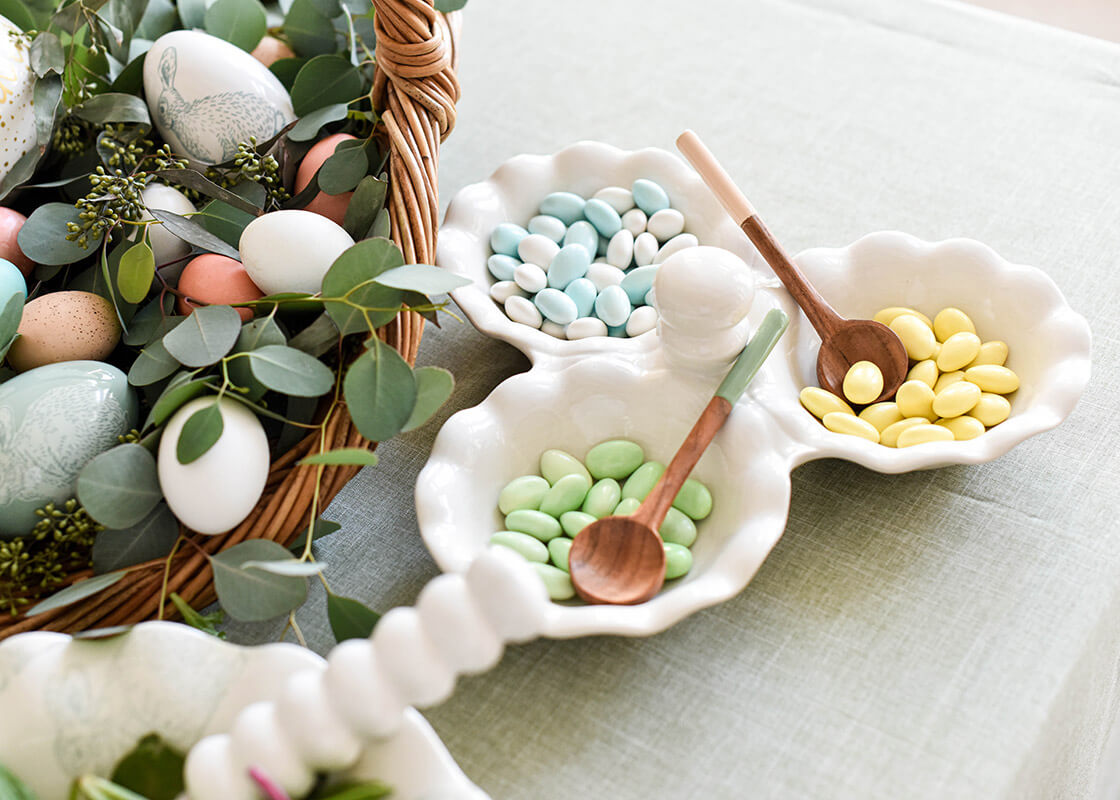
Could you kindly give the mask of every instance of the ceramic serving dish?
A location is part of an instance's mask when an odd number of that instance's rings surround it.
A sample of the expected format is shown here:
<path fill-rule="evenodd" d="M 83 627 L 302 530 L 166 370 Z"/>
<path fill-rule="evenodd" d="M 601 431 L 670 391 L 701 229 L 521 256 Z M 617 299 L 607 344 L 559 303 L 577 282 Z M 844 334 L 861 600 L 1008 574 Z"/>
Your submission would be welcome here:
<path fill-rule="evenodd" d="M 155 732 L 184 752 L 202 737 L 228 729 L 244 708 L 277 695 L 292 676 L 302 672 L 323 673 L 325 661 L 305 649 L 283 643 L 252 648 L 235 646 L 180 624 L 156 622 L 138 625 L 125 635 L 101 640 L 83 640 L 48 632 L 26 633 L 0 643 L 0 761 L 32 787 L 42 800 L 66 799 L 73 778 L 90 773 L 105 775 L 146 734 Z M 395 787 L 394 798 L 485 797 L 461 772 L 427 722 L 410 708 L 394 735 L 365 746 L 348 776 L 380 779 Z"/>
<path fill-rule="evenodd" d="M 733 596 L 747 584 L 785 528 L 793 468 L 815 458 L 844 458 L 886 474 L 992 460 L 1028 437 L 1053 427 L 1068 415 L 1088 383 L 1091 335 L 1084 319 L 1070 309 L 1055 284 L 1037 268 L 1012 264 L 981 243 L 960 239 L 931 244 L 900 232 L 873 233 L 844 248 L 807 250 L 795 260 L 842 316 L 869 317 L 885 306 L 909 305 L 932 315 L 945 306 L 958 306 L 971 316 L 984 339 L 1004 339 L 1010 347 L 1008 366 L 1019 374 L 1023 386 L 1012 397 L 1011 418 L 974 440 L 893 449 L 827 430 L 798 403 L 801 388 L 814 384 L 819 338 L 747 240 L 688 166 L 671 154 L 651 149 L 630 153 L 596 143 L 580 143 L 549 157 L 521 156 L 506 163 L 490 179 L 464 189 L 451 203 L 440 237 L 439 264 L 475 280 L 454 296 L 480 330 L 521 348 L 533 362 L 532 370 L 502 383 L 481 405 L 453 415 L 440 432 L 416 489 L 419 525 L 427 546 L 442 570 L 463 571 L 487 548 L 490 535 L 504 527 L 495 501 L 507 481 L 533 471 L 544 449 L 561 448 L 580 456 L 602 439 L 624 436 L 642 443 L 648 458 L 667 459 L 673 454 L 717 384 L 718 376 L 686 369 L 662 347 L 662 329 L 631 340 L 560 340 L 509 320 L 487 294 L 488 233 L 502 220 L 526 221 L 543 195 L 560 189 L 588 193 L 647 175 L 662 184 L 703 242 L 734 250 L 750 269 L 757 290 L 748 319 L 755 326 L 769 308 L 780 307 L 792 316 L 790 327 L 694 473 L 712 489 L 716 511 L 700 525 L 693 570 L 644 605 L 619 607 L 587 606 L 573 602 L 550 604 L 543 633 L 558 637 L 608 633 L 645 636 L 664 629 L 690 613 Z"/>

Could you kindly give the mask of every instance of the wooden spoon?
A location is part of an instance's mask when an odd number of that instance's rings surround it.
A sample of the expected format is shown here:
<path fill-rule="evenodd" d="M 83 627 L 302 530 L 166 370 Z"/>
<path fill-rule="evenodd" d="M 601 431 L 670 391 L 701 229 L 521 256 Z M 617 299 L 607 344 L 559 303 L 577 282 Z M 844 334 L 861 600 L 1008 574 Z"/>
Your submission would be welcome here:
<path fill-rule="evenodd" d="M 747 235 L 801 308 L 822 340 L 817 362 L 817 376 L 820 386 L 843 399 L 843 381 L 850 367 L 858 361 L 870 361 L 878 366 L 883 376 L 883 390 L 873 403 L 893 396 L 906 377 L 909 368 L 908 355 L 899 337 L 885 325 L 871 320 L 853 320 L 842 318 L 812 286 L 764 225 L 753 207 L 694 131 L 686 130 L 677 140 L 677 146 L 700 175 L 722 205 Z"/>
<path fill-rule="evenodd" d="M 572 584 L 582 599 L 594 603 L 631 604 L 644 602 L 656 594 L 664 583 L 665 557 L 662 539 L 657 532 L 682 485 L 730 413 L 732 408 L 788 326 L 788 316 L 778 308 L 769 311 L 753 337 L 741 353 L 656 485 L 637 510 L 631 516 L 609 516 L 590 524 L 577 534 L 569 553 L 569 567 Z"/>

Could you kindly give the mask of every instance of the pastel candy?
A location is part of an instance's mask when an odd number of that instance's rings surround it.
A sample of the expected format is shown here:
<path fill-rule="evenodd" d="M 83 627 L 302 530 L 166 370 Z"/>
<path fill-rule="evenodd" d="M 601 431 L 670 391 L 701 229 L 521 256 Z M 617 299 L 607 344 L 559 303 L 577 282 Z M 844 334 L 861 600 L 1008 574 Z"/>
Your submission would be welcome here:
<path fill-rule="evenodd" d="M 593 199 L 600 200 L 610 205 L 615 211 L 621 215 L 626 213 L 634 208 L 634 200 L 631 191 L 625 188 L 616 186 L 603 188 L 594 194 Z"/>
<path fill-rule="evenodd" d="M 591 262 L 590 258 L 586 250 L 579 244 L 570 244 L 560 248 L 549 264 L 547 275 L 548 286 L 558 289 L 563 290 L 573 281 L 586 275 Z"/>
<path fill-rule="evenodd" d="M 538 293 L 534 299 L 534 303 L 546 319 L 560 326 L 565 326 L 576 320 L 579 315 L 578 309 L 574 300 L 566 294 L 558 289 L 552 288 L 545 288 Z"/>
<path fill-rule="evenodd" d="M 586 201 L 578 195 L 570 192 L 554 192 L 545 197 L 542 201 L 539 208 L 541 214 L 548 215 L 558 218 L 566 225 L 571 225 L 580 220 L 584 213 Z"/>
<path fill-rule="evenodd" d="M 565 332 L 568 339 L 573 340 L 596 337 L 604 337 L 608 335 L 608 326 L 598 318 L 592 317 L 583 317 L 568 325 Z"/>
<path fill-rule="evenodd" d="M 515 510 L 506 516 L 506 528 L 511 531 L 528 534 L 546 542 L 562 534 L 561 525 L 554 517 L 537 510 Z"/>
<path fill-rule="evenodd" d="M 522 264 L 519 260 L 511 256 L 496 253 L 487 259 L 487 267 L 492 276 L 499 281 L 504 281 L 513 280 L 515 269 Z"/>
<path fill-rule="evenodd" d="M 657 254 L 659 247 L 658 240 L 650 233 L 644 232 L 636 237 L 634 247 L 634 261 L 640 267 L 652 264 Z"/>
<path fill-rule="evenodd" d="M 514 295 L 507 298 L 504 304 L 504 309 L 511 320 L 539 329 L 543 322 L 543 317 L 533 302 L 522 296 Z"/>
<path fill-rule="evenodd" d="M 610 478 L 603 478 L 595 483 L 588 492 L 581 508 L 583 512 L 597 518 L 608 516 L 622 499 L 622 490 L 617 480 Z"/>
<path fill-rule="evenodd" d="M 660 185 L 648 179 L 639 179 L 634 181 L 631 190 L 635 204 L 649 217 L 657 212 L 670 206 L 668 195 Z"/>
<path fill-rule="evenodd" d="M 625 270 L 630 266 L 633 256 L 634 235 L 628 230 L 622 229 L 612 236 L 607 246 L 606 257 L 608 263 Z"/>
<path fill-rule="evenodd" d="M 586 458 L 587 469 L 595 479 L 610 478 L 617 480 L 625 479 L 641 466 L 644 456 L 643 448 L 633 441 L 621 439 L 604 441 L 589 449 Z"/>
<path fill-rule="evenodd" d="M 626 323 L 632 309 L 627 293 L 619 286 L 608 286 L 600 291 L 595 303 L 595 313 L 603 322 L 607 324 L 608 328 L 622 326 Z"/>
<path fill-rule="evenodd" d="M 626 274 L 620 269 L 612 265 L 605 263 L 592 263 L 587 270 L 586 276 L 592 283 L 595 287 L 597 292 L 602 292 L 607 286 L 616 286 L 620 285 Z"/>
<path fill-rule="evenodd" d="M 547 548 L 552 564 L 566 572 L 569 572 L 569 555 L 573 540 L 566 537 L 557 537 L 549 542 Z M 577 514 L 580 512 L 568 512 Z"/>
<path fill-rule="evenodd" d="M 567 226 L 563 221 L 556 217 L 549 215 L 538 215 L 531 219 L 528 226 L 528 232 L 532 234 L 541 234 L 551 239 L 558 244 L 562 241 L 566 233 Z"/>
<path fill-rule="evenodd" d="M 560 519 L 560 523 L 567 536 L 574 538 L 582 529 L 596 520 L 596 517 L 582 511 L 571 510 L 561 515 Z"/>
<path fill-rule="evenodd" d="M 560 249 L 558 244 L 544 235 L 538 234 L 528 234 L 518 243 L 517 254 L 523 262 L 535 264 L 543 269 L 547 268 Z"/>
<path fill-rule="evenodd" d="M 492 535 L 489 540 L 490 544 L 497 544 L 517 552 L 530 562 L 546 563 L 549 558 L 549 550 L 542 541 L 527 534 L 513 531 L 501 531 Z"/>
<path fill-rule="evenodd" d="M 633 310 L 625 326 L 627 336 L 632 337 L 636 337 L 654 329 L 656 327 L 658 316 L 657 310 L 648 304 Z"/>
<path fill-rule="evenodd" d="M 677 508 L 670 508 L 659 529 L 659 533 L 664 541 L 680 545 L 688 548 L 695 542 L 697 535 L 696 526 L 692 519 Z"/>
<path fill-rule="evenodd" d="M 594 283 L 585 277 L 580 277 L 568 284 L 564 292 L 576 305 L 578 317 L 587 317 L 594 311 L 594 305 L 598 292 Z"/>
<path fill-rule="evenodd" d="M 622 488 L 622 498 L 634 498 L 640 501 L 645 499 L 661 477 L 666 468 L 664 464 L 656 461 L 648 461 L 636 469 L 626 481 Z"/>
<path fill-rule="evenodd" d="M 684 215 L 679 211 L 671 208 L 665 208 L 658 211 L 649 217 L 646 230 L 655 236 L 659 241 L 664 242 L 669 240 L 683 232 L 685 223 Z"/>
<path fill-rule="evenodd" d="M 526 475 L 514 479 L 503 488 L 499 495 L 498 507 L 502 514 L 507 514 L 520 509 L 538 510 L 543 499 L 550 489 L 550 485 L 546 479 L 537 475 Z"/>
<path fill-rule="evenodd" d="M 547 276 L 544 270 L 534 263 L 522 263 L 514 270 L 513 279 L 517 285 L 530 294 L 535 294 L 547 286 Z"/>
<path fill-rule="evenodd" d="M 584 476 L 590 486 L 591 476 L 587 469 L 579 460 L 569 453 L 558 449 L 550 449 L 541 454 L 539 466 L 541 475 L 548 481 L 550 485 L 554 485 L 559 479 L 569 474 L 578 474 Z"/>
<path fill-rule="evenodd" d="M 698 521 L 707 517 L 712 510 L 713 500 L 710 491 L 704 484 L 693 478 L 688 478 L 685 482 L 675 498 L 672 505 L 693 519 Z"/>
<path fill-rule="evenodd" d="M 697 237 L 690 233 L 681 233 L 668 241 L 658 250 L 652 263 L 659 264 L 675 253 L 687 248 L 699 246 L 699 242 Z"/>
<path fill-rule="evenodd" d="M 513 257 L 518 255 L 518 247 L 522 239 L 529 235 L 528 231 L 514 223 L 503 223 L 496 226 L 490 237 L 490 245 L 495 253 Z"/>
<path fill-rule="evenodd" d="M 640 209 L 634 208 L 622 214 L 621 218 L 623 229 L 628 230 L 635 238 L 646 231 L 648 220 L 647 215 Z"/>
<path fill-rule="evenodd" d="M 613 513 L 614 516 L 627 516 L 633 514 L 640 506 L 640 501 L 635 498 L 624 498 L 616 507 Z"/>
<path fill-rule="evenodd" d="M 544 583 L 549 595 L 552 600 L 567 600 L 575 596 L 575 591 L 567 572 L 549 564 L 534 563 L 530 565 L 535 569 Z"/>
<path fill-rule="evenodd" d="M 673 543 L 667 542 L 663 545 L 666 558 L 666 571 L 665 578 L 669 580 L 681 577 L 689 572 L 693 563 L 693 557 L 691 552 L 687 547 Z"/>
<path fill-rule="evenodd" d="M 609 239 L 622 228 L 621 218 L 618 212 L 603 200 L 593 199 L 587 202 L 583 210 L 583 214 L 589 222 L 593 225 L 600 235 Z"/>
<path fill-rule="evenodd" d="M 593 258 L 597 250 L 599 237 L 598 232 L 591 223 L 581 219 L 569 226 L 563 240 L 563 245 L 579 244 L 586 250 L 589 258 Z"/>
<path fill-rule="evenodd" d="M 510 297 L 517 296 L 525 298 L 528 294 L 512 280 L 503 280 L 492 284 L 490 288 L 490 295 L 494 300 L 500 304 L 504 304 Z"/>
<path fill-rule="evenodd" d="M 541 502 L 540 511 L 553 517 L 559 518 L 562 514 L 579 509 L 583 502 L 591 486 L 590 480 L 579 474 L 570 474 L 562 477 L 552 486 Z"/>
<path fill-rule="evenodd" d="M 642 267 L 638 267 L 626 273 L 620 285 L 631 303 L 636 306 L 643 304 L 646 295 L 651 289 L 658 270 L 658 265 L 650 265 Z"/>

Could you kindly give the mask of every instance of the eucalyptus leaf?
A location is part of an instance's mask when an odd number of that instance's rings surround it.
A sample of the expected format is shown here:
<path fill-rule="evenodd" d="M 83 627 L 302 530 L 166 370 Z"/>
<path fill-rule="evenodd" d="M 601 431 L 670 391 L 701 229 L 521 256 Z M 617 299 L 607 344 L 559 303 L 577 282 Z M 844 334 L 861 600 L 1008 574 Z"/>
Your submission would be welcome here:
<path fill-rule="evenodd" d="M 356 782 L 347 782 L 326 787 L 307 800 L 380 800 L 391 796 L 393 791 L 392 787 L 379 780 Z"/>
<path fill-rule="evenodd" d="M 319 131 L 324 125 L 347 118 L 348 114 L 348 106 L 344 103 L 338 103 L 323 106 L 302 116 L 289 133 L 288 138 L 292 141 L 299 142 L 312 140 L 316 137 Z"/>
<path fill-rule="evenodd" d="M 95 96 L 71 110 L 75 116 L 97 125 L 109 123 L 138 123 L 150 126 L 151 120 L 147 105 L 143 99 L 135 95 L 113 92 L 109 92 Z"/>
<path fill-rule="evenodd" d="M 64 203 L 48 203 L 38 207 L 31 215 L 19 230 L 18 243 L 21 250 L 35 263 L 47 265 L 63 265 L 73 263 L 89 256 L 94 253 L 98 242 L 91 242 L 89 249 L 81 248 L 76 242 L 66 240 L 68 222 L 79 223 L 78 210 L 75 206 Z"/>
<path fill-rule="evenodd" d="M 292 396 L 315 397 L 325 394 L 333 388 L 335 379 L 334 372 L 319 360 L 295 348 L 282 345 L 267 345 L 249 352 L 250 367 L 254 377 L 270 389 Z"/>
<path fill-rule="evenodd" d="M 153 405 L 142 430 L 160 427 L 181 407 L 191 400 L 204 394 L 211 390 L 216 391 L 218 387 L 213 376 L 196 377 L 201 370 L 196 370 L 189 372 L 184 372 L 174 376 Z"/>
<path fill-rule="evenodd" d="M 179 535 L 179 522 L 165 503 L 158 503 L 144 518 L 134 525 L 125 528 L 104 530 L 97 534 L 93 548 L 93 569 L 96 574 L 122 569 L 152 560 L 166 557 L 171 553 Z"/>
<path fill-rule="evenodd" d="M 138 742 L 137 746 L 120 760 L 112 772 L 110 780 L 123 787 L 144 796 L 148 800 L 174 800 L 184 789 L 183 774 L 186 756 L 162 740 L 157 734 L 152 733 L 145 736 Z"/>
<path fill-rule="evenodd" d="M 305 57 L 335 52 L 337 37 L 332 21 L 320 13 L 311 0 L 294 0 L 284 19 L 283 30 L 297 52 Z"/>
<path fill-rule="evenodd" d="M 7 800 L 39 800 L 38 796 L 17 776 L 2 764 L 0 764 L 0 798 Z"/>
<path fill-rule="evenodd" d="M 313 432 L 304 426 L 314 423 L 320 404 L 319 398 L 306 398 L 285 396 L 286 403 L 284 411 L 285 423 L 280 432 L 276 452 L 285 453 Z"/>
<path fill-rule="evenodd" d="M 340 333 L 339 328 L 328 314 L 324 313 L 319 316 L 308 326 L 294 336 L 289 342 L 289 346 L 296 348 L 314 357 L 321 356 L 337 344 Z"/>
<path fill-rule="evenodd" d="M 24 32 L 45 27 L 45 20 L 37 20 L 29 6 L 24 0 L 0 0 L 0 14 L 9 20 Z M 0 787 L 4 786 L 0 780 Z M 1 792 L 0 797 L 4 797 Z"/>
<path fill-rule="evenodd" d="M 323 279 L 322 289 L 326 310 L 342 334 L 368 331 L 386 324 L 396 316 L 402 300 L 400 291 L 375 284 L 374 279 L 384 272 L 403 265 L 403 256 L 399 248 L 387 239 L 376 238 L 360 241 L 342 253 L 334 262 Z M 342 302 L 340 298 L 346 298 L 350 303 Z"/>
<path fill-rule="evenodd" d="M 167 227 L 169 231 L 179 238 L 204 250 L 229 257 L 240 261 L 240 255 L 237 249 L 232 247 L 197 223 L 186 217 L 161 209 L 149 209 L 150 213 Z"/>
<path fill-rule="evenodd" d="M 296 559 L 281 561 L 247 561 L 241 565 L 242 569 L 259 569 L 275 575 L 302 577 L 308 577 L 320 574 L 324 571 L 326 563 L 303 561 Z"/>
<path fill-rule="evenodd" d="M 460 10 L 466 6 L 468 0 L 435 0 L 434 6 L 436 10 L 445 13 L 447 13 Z"/>
<path fill-rule="evenodd" d="M 203 28 L 205 21 L 205 14 L 209 3 L 205 0 L 178 0 L 178 12 L 184 28 Z"/>
<path fill-rule="evenodd" d="M 407 362 L 392 347 L 375 338 L 369 348 L 352 363 L 346 374 L 343 387 L 349 413 L 359 432 L 370 441 L 384 441 L 399 433 L 410 418 L 417 399 L 417 386 L 412 371 Z"/>
<path fill-rule="evenodd" d="M 128 633 L 133 629 L 133 625 L 126 624 L 120 625 L 89 629 L 71 634 L 73 639 L 81 640 L 98 641 L 116 638 Z"/>
<path fill-rule="evenodd" d="M 265 9 L 258 0 L 217 0 L 207 10 L 204 16 L 204 27 L 207 33 L 229 42 L 247 52 L 251 51 L 259 44 L 267 29 L 267 22 Z"/>
<path fill-rule="evenodd" d="M 376 218 L 367 235 L 369 237 L 377 237 L 388 238 L 391 234 L 391 221 L 389 212 L 387 208 L 383 208 Z"/>
<path fill-rule="evenodd" d="M 142 241 L 134 245 L 124 252 L 121 258 L 117 275 L 118 288 L 123 299 L 131 303 L 139 303 L 146 298 L 155 275 L 155 263 L 153 251 L 146 242 Z"/>
<path fill-rule="evenodd" d="M 131 366 L 128 373 L 128 382 L 134 386 L 145 386 L 156 383 L 170 376 L 180 368 L 180 364 L 164 347 L 162 340 L 155 340 L 143 349 Z"/>
<path fill-rule="evenodd" d="M 364 639 L 370 636 L 381 615 L 355 599 L 328 593 L 327 600 L 328 621 L 336 641 L 340 643 L 349 639 Z"/>
<path fill-rule="evenodd" d="M 299 607 L 306 600 L 307 586 L 305 578 L 270 574 L 259 569 L 242 569 L 245 562 L 276 561 L 289 561 L 292 555 L 282 545 L 266 539 L 250 539 L 210 557 L 216 592 L 223 608 L 232 618 L 246 622 L 258 622 L 284 615 Z"/>
<path fill-rule="evenodd" d="M 232 247 L 237 247 L 244 229 L 257 217 L 231 206 L 219 200 L 211 200 L 193 219 L 199 222 L 209 232 L 217 236 Z"/>
<path fill-rule="evenodd" d="M 182 324 L 177 326 L 162 339 L 167 351 L 182 364 L 189 367 L 201 367 L 214 364 L 229 352 L 237 340 L 241 329 L 241 318 L 236 310 L 227 305 L 211 305 L 195 309 Z"/>
<path fill-rule="evenodd" d="M 143 68 L 146 52 L 142 52 L 132 58 L 114 79 L 110 87 L 112 91 L 129 94 L 140 94 L 143 90 Z M 133 40 L 133 45 L 137 44 L 137 40 Z"/>
<path fill-rule="evenodd" d="M 268 345 L 286 345 L 286 339 L 284 333 L 272 317 L 263 317 L 244 324 L 233 349 L 233 354 L 246 353 Z M 259 400 L 268 391 L 268 387 L 262 383 L 254 376 L 250 367 L 250 358 L 228 358 L 227 365 L 231 381 L 237 386 L 248 391 L 246 395 L 250 400 Z"/>
<path fill-rule="evenodd" d="M 348 234 L 356 241 L 363 238 L 370 229 L 377 216 L 385 206 L 389 183 L 374 176 L 366 176 L 360 181 L 346 210 L 343 225 Z"/>
<path fill-rule="evenodd" d="M 179 20 L 175 5 L 169 0 L 147 0 L 144 4 L 144 13 L 135 31 L 135 38 L 153 41 L 165 34 L 179 27 Z M 189 4 L 183 0 L 179 0 L 179 7 L 182 8 Z"/>
<path fill-rule="evenodd" d="M 220 438 L 225 427 L 218 402 L 215 402 L 195 412 L 187 419 L 179 433 L 179 438 L 176 444 L 176 456 L 179 464 L 189 464 L 204 455 Z"/>
<path fill-rule="evenodd" d="M 70 605 L 100 592 L 114 585 L 122 579 L 126 574 L 123 570 L 111 573 L 100 575 L 79 581 L 52 595 L 27 610 L 25 616 L 30 617 Z"/>
<path fill-rule="evenodd" d="M 369 170 L 369 162 L 361 140 L 348 140 L 339 143 L 334 152 L 323 164 L 318 173 L 318 185 L 323 192 L 330 195 L 342 194 L 355 188 Z"/>
<path fill-rule="evenodd" d="M 454 378 L 450 372 L 438 367 L 426 366 L 413 370 L 417 391 L 416 403 L 408 420 L 402 428 L 402 432 L 410 431 L 426 423 L 451 395 L 454 387 Z"/>
<path fill-rule="evenodd" d="M 378 457 L 375 452 L 361 448 L 340 448 L 323 452 L 306 457 L 300 461 L 300 465 L 344 465 L 375 466 L 378 462 Z"/>
<path fill-rule="evenodd" d="M 376 283 L 389 287 L 418 292 L 427 295 L 448 293 L 453 290 L 470 284 L 471 280 L 434 266 L 419 264 L 410 264 L 383 272 L 375 278 Z"/>
<path fill-rule="evenodd" d="M 281 82 L 289 92 L 294 84 L 295 79 L 303 65 L 307 59 L 295 57 L 290 57 L 277 60 L 270 65 L 269 69 Z M 295 130 L 294 126 L 291 130 Z"/>
<path fill-rule="evenodd" d="M 147 449 L 138 444 L 129 443 L 116 446 L 96 456 L 86 464 L 78 475 L 77 486 L 78 499 L 86 510 L 95 520 L 108 528 L 121 529 L 137 524 L 147 516 L 163 496 L 157 475 L 155 458 Z"/>
<path fill-rule="evenodd" d="M 42 156 L 42 145 L 30 149 L 19 158 L 7 174 L 0 178 L 0 200 L 4 199 L 15 189 L 28 181 L 32 176 Z M 42 83 L 50 78 L 40 80 L 37 85 Z"/>
<path fill-rule="evenodd" d="M 340 530 L 342 526 L 338 523 L 320 518 L 316 520 L 313 528 L 312 543 L 326 537 Z M 300 552 L 305 549 L 307 541 L 308 529 L 305 529 L 296 540 L 289 545 L 288 549 L 293 552 Z"/>
<path fill-rule="evenodd" d="M 22 294 L 17 292 L 8 298 L 0 312 L 0 349 L 8 346 L 16 335 L 22 316 L 22 312 L 24 305 L 24 299 Z M 4 357 L 0 355 L 0 361 Z"/>
<path fill-rule="evenodd" d="M 40 79 L 49 73 L 61 74 L 65 66 L 65 54 L 58 36 L 49 32 L 40 32 L 33 41 L 30 48 L 29 57 L 31 68 Z"/>
<path fill-rule="evenodd" d="M 172 317 L 171 314 L 174 303 L 174 296 L 168 295 L 164 297 L 156 297 L 137 312 L 133 318 L 128 331 L 123 338 L 125 344 L 131 346 L 142 346 L 147 344 L 154 338 L 157 331 L 165 319 L 174 319 L 181 322 L 186 317 Z"/>
<path fill-rule="evenodd" d="M 301 117 L 327 106 L 339 104 L 345 105 L 362 97 L 363 80 L 361 73 L 347 58 L 335 53 L 313 57 L 300 70 L 291 89 L 292 106 L 296 114 Z"/>
<path fill-rule="evenodd" d="M 224 613 L 219 609 L 212 613 L 204 615 L 195 610 L 176 593 L 172 592 L 168 597 L 186 624 L 197 629 L 220 639 L 226 639 L 226 632 L 218 630 L 216 626 L 224 620 Z"/>
<path fill-rule="evenodd" d="M 310 0 L 320 14 L 329 19 L 337 17 L 341 12 L 338 0 Z"/>
<path fill-rule="evenodd" d="M 221 201 L 255 217 L 261 212 L 261 205 L 255 205 L 233 191 L 222 187 L 211 181 L 198 171 L 190 168 L 177 168 L 155 171 L 154 176 L 175 185 L 195 190 L 204 195 Z"/>

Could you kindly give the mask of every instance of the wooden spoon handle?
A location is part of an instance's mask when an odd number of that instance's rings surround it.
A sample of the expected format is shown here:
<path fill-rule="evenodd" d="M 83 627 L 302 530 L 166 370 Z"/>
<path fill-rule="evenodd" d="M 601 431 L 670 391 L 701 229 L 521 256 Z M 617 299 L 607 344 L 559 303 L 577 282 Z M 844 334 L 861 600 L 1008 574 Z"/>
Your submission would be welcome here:
<path fill-rule="evenodd" d="M 686 130 L 676 139 L 678 148 L 698 173 L 728 213 L 746 234 L 804 312 L 816 331 L 824 341 L 836 331 L 843 320 L 807 280 L 782 247 L 767 229 L 749 201 L 694 131 Z"/>
<path fill-rule="evenodd" d="M 735 402 L 739 399 L 788 326 L 788 316 L 779 309 L 770 309 L 751 339 L 738 357 L 656 485 L 636 512 L 634 518 L 655 530 L 659 527 L 681 487 L 729 415 Z"/>

